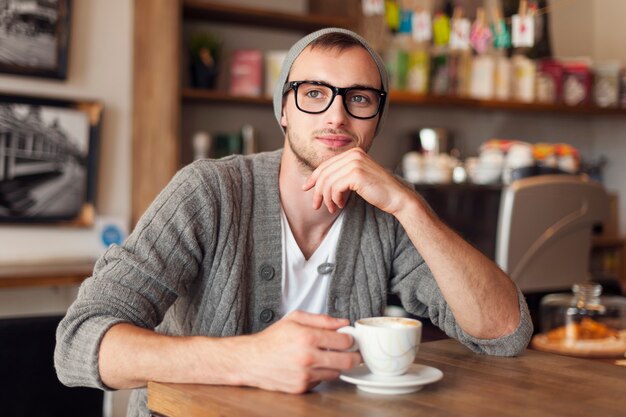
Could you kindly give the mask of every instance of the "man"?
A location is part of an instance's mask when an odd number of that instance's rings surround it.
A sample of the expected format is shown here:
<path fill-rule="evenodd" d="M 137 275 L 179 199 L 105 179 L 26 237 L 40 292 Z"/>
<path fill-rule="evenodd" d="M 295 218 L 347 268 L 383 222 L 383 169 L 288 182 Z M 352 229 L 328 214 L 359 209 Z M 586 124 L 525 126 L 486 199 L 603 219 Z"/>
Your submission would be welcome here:
<path fill-rule="evenodd" d="M 476 352 L 513 356 L 525 348 L 533 330 L 521 292 L 499 268 L 443 225 L 416 193 L 366 155 L 386 113 L 388 79 L 382 61 L 357 34 L 341 29 L 325 29 L 307 36 L 293 46 L 286 59 L 274 99 L 275 114 L 286 135 L 283 151 L 197 162 L 181 170 L 150 207 L 124 245 L 111 247 L 96 265 L 93 276 L 82 285 L 78 298 L 58 328 L 55 361 L 60 380 L 69 385 L 84 385 L 107 389 L 143 387 L 149 380 L 194 383 L 244 385 L 301 394 L 322 381 L 334 379 L 360 361 L 360 354 L 346 351 L 352 343 L 350 336 L 335 331 L 358 318 L 383 314 L 388 291 L 398 294 L 406 310 L 429 319 Z M 134 392 L 128 415 L 147 415 L 144 390 Z"/>

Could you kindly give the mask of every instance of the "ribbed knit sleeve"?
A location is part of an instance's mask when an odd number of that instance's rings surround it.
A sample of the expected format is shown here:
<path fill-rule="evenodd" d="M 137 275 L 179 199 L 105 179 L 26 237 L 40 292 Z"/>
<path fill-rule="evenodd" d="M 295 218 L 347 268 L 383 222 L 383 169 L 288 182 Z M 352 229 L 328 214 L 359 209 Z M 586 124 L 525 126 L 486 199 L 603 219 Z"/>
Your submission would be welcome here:
<path fill-rule="evenodd" d="M 127 322 L 141 327 L 153 329 L 162 321 L 167 310 L 178 297 L 185 294 L 197 274 L 206 251 L 210 249 L 214 230 L 208 229 L 214 222 L 208 221 L 215 216 L 217 199 L 212 197 L 193 166 L 189 166 L 178 173 L 152 204 L 141 219 L 133 232 L 122 246 L 111 246 L 97 262 L 92 276 L 82 284 L 77 299 L 71 307 L 57 329 L 57 342 L 54 359 L 58 377 L 65 384 L 71 386 L 85 386 L 106 389 L 99 376 L 98 363 L 99 344 L 107 330 L 116 323 Z"/>

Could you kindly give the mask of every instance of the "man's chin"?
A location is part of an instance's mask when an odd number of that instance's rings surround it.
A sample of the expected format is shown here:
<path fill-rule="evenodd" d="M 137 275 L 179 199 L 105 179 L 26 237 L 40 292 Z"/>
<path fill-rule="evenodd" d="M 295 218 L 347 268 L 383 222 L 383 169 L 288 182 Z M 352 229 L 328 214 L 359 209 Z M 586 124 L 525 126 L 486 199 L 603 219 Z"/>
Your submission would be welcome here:
<path fill-rule="evenodd" d="M 315 156 L 303 157 L 300 155 L 294 153 L 299 164 L 306 172 L 311 173 L 320 166 L 320 165 L 336 156 L 341 154 L 354 147 L 347 147 L 349 148 L 326 149 L 322 152 L 318 152 Z"/>
<path fill-rule="evenodd" d="M 299 164 L 306 171 L 312 172 L 319 167 L 322 163 L 355 147 L 355 143 L 351 142 L 345 146 L 338 147 L 320 146 L 316 146 L 308 152 L 299 152 L 297 148 L 291 146 L 291 150 Z"/>
<path fill-rule="evenodd" d="M 312 161 L 314 166 L 315 165 L 317 167 L 328 160 L 346 151 L 348 149 L 338 149 L 336 150 L 328 149 L 323 152 L 318 153 L 317 157 L 315 161 Z"/>
<path fill-rule="evenodd" d="M 296 158 L 300 166 L 310 173 L 317 169 L 321 164 L 339 154 L 344 151 L 338 151 L 336 152 L 329 152 L 319 153 L 314 156 L 304 157 L 300 155 L 296 154 Z"/>

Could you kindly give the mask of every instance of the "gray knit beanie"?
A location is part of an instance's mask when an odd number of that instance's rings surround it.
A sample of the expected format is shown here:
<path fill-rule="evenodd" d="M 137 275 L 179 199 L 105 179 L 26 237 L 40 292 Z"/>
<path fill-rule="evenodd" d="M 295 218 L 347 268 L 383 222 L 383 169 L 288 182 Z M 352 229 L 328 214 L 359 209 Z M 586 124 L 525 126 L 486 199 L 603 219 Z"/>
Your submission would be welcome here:
<path fill-rule="evenodd" d="M 377 66 L 381 79 L 383 90 L 387 92 L 389 83 L 388 76 L 384 63 L 380 57 L 369 45 L 366 40 L 359 35 L 349 30 L 338 28 L 325 28 L 312 33 L 301 39 L 291 47 L 282 65 L 280 76 L 275 87 L 273 99 L 273 104 L 275 116 L 284 134 L 284 129 L 281 124 L 281 120 L 283 99 L 283 87 L 288 78 L 293 63 L 303 50 L 314 41 L 323 35 L 331 33 L 342 33 L 350 36 L 356 40 L 367 50 Z M 389 100 L 389 96 L 385 101 L 384 106 L 379 116 L 379 120 L 375 134 L 378 134 L 382 128 L 387 111 Z"/>

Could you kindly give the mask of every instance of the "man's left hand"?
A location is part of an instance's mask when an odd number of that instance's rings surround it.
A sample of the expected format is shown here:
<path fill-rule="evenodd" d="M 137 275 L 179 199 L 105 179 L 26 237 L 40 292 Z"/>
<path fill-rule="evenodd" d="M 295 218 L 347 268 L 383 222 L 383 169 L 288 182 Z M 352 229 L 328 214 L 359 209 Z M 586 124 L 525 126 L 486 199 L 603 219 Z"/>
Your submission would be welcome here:
<path fill-rule="evenodd" d="M 393 215 L 402 208 L 403 202 L 412 192 L 394 176 L 375 161 L 361 148 L 354 148 L 328 159 L 315 169 L 302 187 L 304 191 L 313 190 L 313 209 L 318 209 L 324 204 L 331 214 L 344 207 L 349 195 L 350 191 L 354 191 L 369 203 L 378 208 Z"/>

